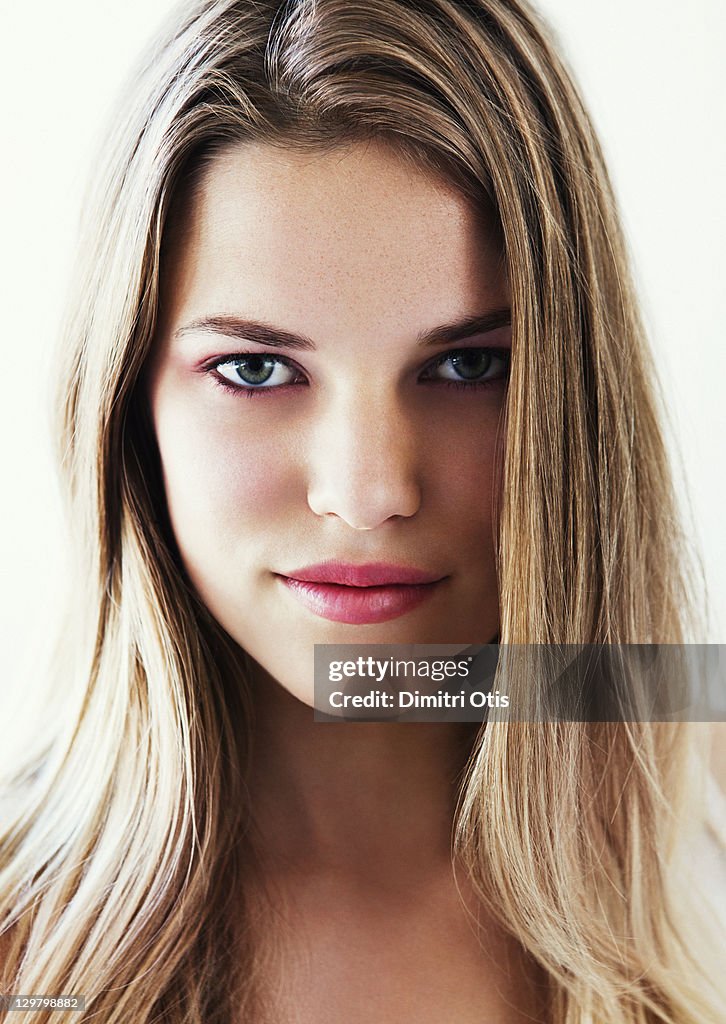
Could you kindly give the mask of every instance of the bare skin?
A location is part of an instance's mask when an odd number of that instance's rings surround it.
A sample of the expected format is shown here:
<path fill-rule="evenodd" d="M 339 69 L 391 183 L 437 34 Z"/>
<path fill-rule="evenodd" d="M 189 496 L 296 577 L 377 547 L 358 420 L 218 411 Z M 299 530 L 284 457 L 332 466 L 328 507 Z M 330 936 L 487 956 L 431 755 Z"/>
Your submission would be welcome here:
<path fill-rule="evenodd" d="M 462 868 L 454 878 L 451 853 L 451 831 L 459 777 L 476 735 L 470 725 L 353 723 L 314 724 L 306 707 L 268 679 L 257 691 L 256 739 L 250 783 L 265 881 L 279 910 L 270 924 L 270 933 L 258 938 L 276 943 L 278 959 L 270 965 L 264 987 L 275 995 L 269 1014 L 279 1024 L 331 1024 L 344 1021 L 354 1024 L 439 1024 L 443 1021 L 509 1024 L 544 1020 L 544 986 L 516 944 L 478 906 Z"/>

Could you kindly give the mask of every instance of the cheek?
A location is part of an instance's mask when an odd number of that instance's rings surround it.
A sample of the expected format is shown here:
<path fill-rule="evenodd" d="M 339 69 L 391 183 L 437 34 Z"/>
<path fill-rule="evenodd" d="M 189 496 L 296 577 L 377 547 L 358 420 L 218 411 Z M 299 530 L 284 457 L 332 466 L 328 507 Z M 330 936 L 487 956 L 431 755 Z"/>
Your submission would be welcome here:
<path fill-rule="evenodd" d="M 177 396 L 160 393 L 154 402 L 153 415 L 170 518 L 176 539 L 185 561 L 197 553 L 229 550 L 229 546 L 240 540 L 240 530 L 247 544 L 282 509 L 299 488 L 293 446 L 280 436 L 274 439 L 254 417 L 240 415 L 244 410 L 222 410 L 191 401 L 183 395 Z M 266 400 L 240 398 L 240 403 Z"/>
<path fill-rule="evenodd" d="M 501 402 L 477 405 L 469 399 L 461 403 L 455 415 L 449 410 L 430 434 L 429 456 L 431 485 L 446 510 L 446 521 L 456 529 L 461 540 L 476 536 L 488 542 L 492 536 L 493 524 L 501 499 L 501 474 L 504 450 L 504 433 Z"/>

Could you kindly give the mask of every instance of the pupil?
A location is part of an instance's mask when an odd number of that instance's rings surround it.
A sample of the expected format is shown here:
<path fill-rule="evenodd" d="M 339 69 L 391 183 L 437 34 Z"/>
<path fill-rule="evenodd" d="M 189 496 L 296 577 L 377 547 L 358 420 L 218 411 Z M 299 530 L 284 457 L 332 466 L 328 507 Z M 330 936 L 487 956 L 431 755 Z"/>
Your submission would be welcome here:
<path fill-rule="evenodd" d="M 275 368 L 275 364 L 273 360 L 261 355 L 252 355 L 236 363 L 236 371 L 240 377 L 245 383 L 252 384 L 261 384 L 266 382 L 271 376 Z"/>
<path fill-rule="evenodd" d="M 469 379 L 474 379 L 485 374 L 489 368 L 491 363 L 491 357 L 489 353 L 481 351 L 472 350 L 455 354 L 451 359 L 452 364 L 456 371 L 462 378 Z"/>

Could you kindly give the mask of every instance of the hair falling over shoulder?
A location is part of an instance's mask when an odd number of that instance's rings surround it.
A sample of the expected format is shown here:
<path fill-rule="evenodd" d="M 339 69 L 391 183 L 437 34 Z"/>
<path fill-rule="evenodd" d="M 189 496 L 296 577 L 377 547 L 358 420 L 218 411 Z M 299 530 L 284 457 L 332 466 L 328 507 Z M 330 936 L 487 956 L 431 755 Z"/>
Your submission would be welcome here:
<path fill-rule="evenodd" d="M 502 643 L 681 643 L 694 638 L 690 579 L 659 422 L 657 397 L 610 186 L 596 138 L 571 80 L 538 16 L 521 0 L 202 0 L 180 8 L 137 72 L 103 153 L 88 207 L 77 288 L 63 343 L 59 444 L 77 571 L 64 646 L 53 684 L 63 695 L 62 709 L 24 765 L 13 765 L 13 799 L 0 836 L 0 927 L 7 930 L 4 992 L 84 992 L 92 1019 L 108 1024 L 227 1024 L 234 1019 L 259 1020 L 254 983 L 261 954 L 248 940 L 247 920 L 230 919 L 228 892 L 245 892 L 247 801 L 244 772 L 250 725 L 244 663 L 181 577 L 166 520 L 158 459 L 137 389 L 156 324 L 163 232 L 171 205 L 211 155 L 230 143 L 247 140 L 317 150 L 375 137 L 445 178 L 498 217 L 512 296 L 513 346 L 498 544 Z M 711 949 L 683 899 L 680 850 L 693 819 L 685 786 L 696 770 L 688 732 L 677 724 L 493 724 L 482 730 L 462 791 L 455 839 L 478 893 L 551 980 L 550 1024 L 716 1024 L 726 1018 L 723 994 L 705 965 Z M 61 1011 L 17 1012 L 16 1024 L 54 1024 Z"/>

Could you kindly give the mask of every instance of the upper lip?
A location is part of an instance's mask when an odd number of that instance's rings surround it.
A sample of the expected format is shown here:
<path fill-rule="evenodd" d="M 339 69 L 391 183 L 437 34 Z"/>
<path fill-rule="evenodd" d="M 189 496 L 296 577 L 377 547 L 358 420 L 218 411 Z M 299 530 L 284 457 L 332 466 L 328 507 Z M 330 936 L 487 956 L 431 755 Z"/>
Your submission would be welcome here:
<path fill-rule="evenodd" d="M 281 575 L 304 582 L 335 584 L 352 587 L 368 587 L 398 585 L 417 585 L 437 582 L 445 577 L 441 574 L 427 571 L 412 567 L 380 562 L 361 564 L 351 564 L 332 560 L 325 562 L 309 565 Z"/>

